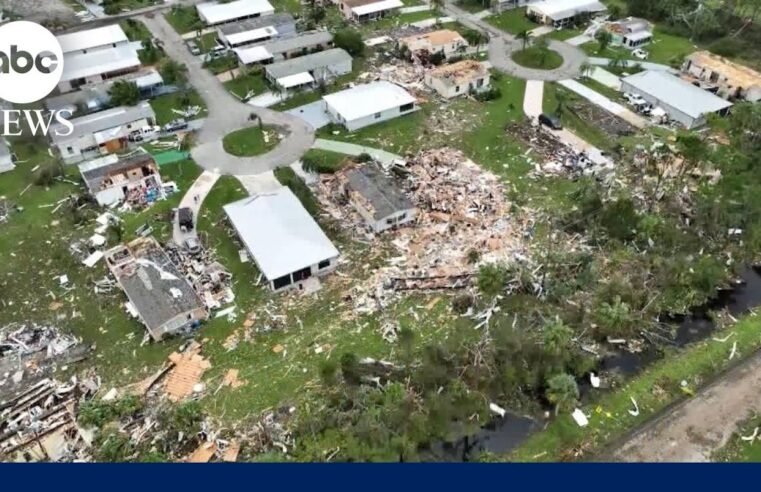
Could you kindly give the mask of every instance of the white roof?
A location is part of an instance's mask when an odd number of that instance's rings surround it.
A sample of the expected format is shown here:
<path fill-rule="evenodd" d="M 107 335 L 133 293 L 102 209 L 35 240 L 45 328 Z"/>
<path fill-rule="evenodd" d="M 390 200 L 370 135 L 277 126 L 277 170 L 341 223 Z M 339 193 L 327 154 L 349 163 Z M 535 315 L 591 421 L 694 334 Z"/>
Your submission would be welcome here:
<path fill-rule="evenodd" d="M 293 87 L 308 84 L 314 81 L 313 77 L 307 72 L 302 72 L 295 74 L 280 78 L 276 80 L 277 84 L 282 87 L 287 89 Z"/>
<path fill-rule="evenodd" d="M 128 38 L 119 24 L 114 24 L 108 26 L 61 35 L 57 37 L 64 54 L 74 51 L 85 50 L 108 45 L 125 43 L 128 42 Z"/>
<path fill-rule="evenodd" d="M 606 7 L 600 1 L 594 0 L 545 0 L 532 3 L 528 6 L 530 11 L 538 12 L 555 20 L 559 20 L 573 16 L 583 12 L 597 12 L 606 10 Z"/>
<path fill-rule="evenodd" d="M 349 89 L 324 96 L 323 100 L 347 121 L 351 121 L 410 103 L 414 103 L 416 99 L 403 88 L 388 81 L 378 81 L 367 84 L 359 85 Z"/>
<path fill-rule="evenodd" d="M 247 198 L 224 206 L 224 210 L 259 268 L 265 276 L 270 281 L 339 255 L 338 251 L 288 187 L 282 187 L 277 190 Z"/>
<path fill-rule="evenodd" d="M 100 74 L 103 74 L 126 69 L 132 67 L 137 67 L 141 65 L 138 55 L 136 50 L 128 45 L 95 51 L 87 53 L 73 53 L 64 56 L 64 67 L 61 81 L 68 81 Z"/>
<path fill-rule="evenodd" d="M 651 96 L 665 104 L 691 117 L 696 119 L 707 113 L 713 113 L 732 106 L 731 103 L 680 78 L 664 71 L 648 70 L 623 78 L 622 82 L 628 84 L 638 91 Z"/>
<path fill-rule="evenodd" d="M 267 0 L 237 0 L 228 3 L 222 4 L 215 2 L 208 2 L 197 5 L 197 9 L 200 17 L 208 24 L 217 24 L 226 22 L 267 12 L 271 13 L 275 11 L 273 7 Z"/>
<path fill-rule="evenodd" d="M 653 36 L 652 32 L 647 30 L 641 31 L 622 35 L 627 39 L 634 41 L 638 41 L 650 38 L 654 37 Z"/>
<path fill-rule="evenodd" d="M 261 46 L 253 46 L 255 47 L 239 48 L 235 48 L 234 51 L 237 55 L 240 62 L 245 65 L 269 59 L 273 57 L 265 47 Z"/>
<path fill-rule="evenodd" d="M 399 0 L 382 0 L 380 1 L 355 7 L 351 9 L 353 13 L 359 16 L 373 13 L 385 10 L 402 7 L 404 4 Z"/>
<path fill-rule="evenodd" d="M 110 154 L 105 156 L 93 159 L 80 164 L 79 164 L 78 168 L 81 174 L 90 171 L 103 167 L 109 166 L 114 164 L 119 161 L 119 156 L 115 154 Z"/>
<path fill-rule="evenodd" d="M 233 34 L 226 35 L 222 34 L 231 45 L 235 45 L 252 42 L 258 40 L 273 37 L 278 35 L 278 31 L 272 26 L 267 26 L 265 27 L 251 30 Z"/>

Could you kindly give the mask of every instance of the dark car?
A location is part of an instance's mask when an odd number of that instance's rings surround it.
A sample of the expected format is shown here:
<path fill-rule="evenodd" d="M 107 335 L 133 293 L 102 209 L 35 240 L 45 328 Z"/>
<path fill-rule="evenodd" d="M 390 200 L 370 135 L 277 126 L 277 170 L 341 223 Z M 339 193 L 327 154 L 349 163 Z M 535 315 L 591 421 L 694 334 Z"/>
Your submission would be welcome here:
<path fill-rule="evenodd" d="M 173 120 L 165 125 L 163 129 L 167 134 L 172 132 L 186 130 L 189 126 L 187 121 L 181 117 L 177 119 Z"/>
<path fill-rule="evenodd" d="M 178 223 L 181 229 L 188 231 L 193 229 L 194 225 L 193 218 L 193 213 L 192 209 L 188 207 L 178 209 Z"/>
<path fill-rule="evenodd" d="M 544 125 L 552 129 L 556 130 L 560 130 L 563 128 L 559 118 L 557 116 L 541 113 L 538 118 L 539 123 Z"/>

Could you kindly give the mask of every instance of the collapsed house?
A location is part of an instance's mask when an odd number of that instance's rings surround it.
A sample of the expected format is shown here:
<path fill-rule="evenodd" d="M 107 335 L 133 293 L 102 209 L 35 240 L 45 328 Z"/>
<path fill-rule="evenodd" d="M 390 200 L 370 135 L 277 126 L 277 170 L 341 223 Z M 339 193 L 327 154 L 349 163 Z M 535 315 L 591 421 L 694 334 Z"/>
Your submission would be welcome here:
<path fill-rule="evenodd" d="M 340 47 L 331 49 L 281 61 L 266 65 L 265 74 L 267 80 L 282 90 L 290 90 L 308 87 L 315 87 L 319 84 L 328 82 L 342 75 L 352 72 L 352 56 Z"/>
<path fill-rule="evenodd" d="M 348 200 L 363 219 L 370 230 L 377 233 L 411 222 L 416 218 L 416 208 L 394 180 L 384 173 L 384 172 L 375 162 L 350 168 L 339 173 L 338 178 L 344 193 Z"/>
<path fill-rule="evenodd" d="M 408 48 L 413 53 L 418 53 L 425 50 L 428 54 L 443 53 L 447 58 L 451 56 L 459 54 L 469 46 L 466 40 L 456 31 L 447 29 L 443 29 L 421 34 L 405 37 L 399 39 L 399 44 Z"/>
<path fill-rule="evenodd" d="M 199 4 L 196 7 L 199 18 L 208 26 L 214 26 L 257 17 L 272 15 L 274 12 L 274 7 L 266 0 L 236 0 L 224 3 L 216 2 L 207 2 Z"/>
<path fill-rule="evenodd" d="M 713 113 L 725 116 L 733 104 L 680 78 L 663 71 L 646 70 L 642 72 L 623 78 L 621 90 L 641 96 L 646 101 L 657 108 L 662 108 L 670 118 L 688 129 L 699 127 L 705 124 L 707 115 Z"/>
<path fill-rule="evenodd" d="M 79 162 L 85 159 L 92 158 L 117 152 L 128 147 L 130 142 L 130 136 L 140 132 L 142 139 L 157 137 L 156 133 L 144 131 L 155 126 L 156 116 L 150 104 L 144 101 L 133 107 L 121 106 L 69 120 L 74 129 L 70 132 L 62 125 L 54 125 L 49 133 L 53 144 L 58 150 L 65 163 L 70 164 Z"/>
<path fill-rule="evenodd" d="M 419 109 L 416 103 L 416 98 L 400 86 L 387 81 L 377 81 L 323 96 L 324 110 L 334 123 L 343 125 L 347 130 L 352 131 L 414 112 Z"/>
<path fill-rule="evenodd" d="M 28 386 L 10 398 L 0 402 L 2 417 L 0 421 L 0 455 L 4 461 L 23 462 L 75 462 L 89 461 L 91 457 L 89 452 L 94 436 L 94 431 L 82 429 L 77 423 L 77 413 L 80 400 L 92 397 L 99 388 L 99 378 L 91 377 L 82 380 L 72 377 L 69 381 L 61 382 L 46 378 Z"/>
<path fill-rule="evenodd" d="M 79 165 L 79 171 L 90 193 L 101 206 L 111 206 L 125 201 L 133 207 L 142 208 L 166 197 L 158 166 L 153 158 L 149 153 L 140 151 L 137 155 L 125 158 L 121 158 L 113 154 L 92 160 Z"/>
<path fill-rule="evenodd" d="M 686 57 L 682 70 L 683 74 L 699 84 L 703 88 L 728 100 L 743 99 L 750 102 L 756 102 L 761 100 L 761 73 L 743 65 L 731 61 L 707 51 L 698 51 Z"/>
<path fill-rule="evenodd" d="M 128 309 L 136 315 L 146 327 L 151 337 L 157 341 L 182 330 L 197 325 L 208 318 L 208 312 L 199 296 L 156 240 L 151 237 L 137 239 L 127 244 L 115 247 L 106 252 L 107 265 L 129 300 Z"/>
<path fill-rule="evenodd" d="M 435 90 L 438 94 L 447 99 L 466 94 L 482 91 L 488 89 L 490 81 L 490 75 L 488 70 L 483 63 L 473 60 L 463 60 L 455 63 L 441 66 L 425 74 L 425 82 L 427 86 Z"/>
<path fill-rule="evenodd" d="M 232 276 L 215 258 L 211 249 L 205 249 L 199 254 L 189 254 L 186 249 L 170 241 L 165 248 L 167 254 L 191 284 L 209 310 L 219 309 L 224 304 L 232 303 L 235 297 L 231 287 L 232 283 Z"/>
<path fill-rule="evenodd" d="M 320 277 L 336 269 L 339 252 L 289 188 L 281 187 L 275 191 L 256 195 L 224 206 L 226 215 L 272 290 L 277 291 L 295 287 L 303 290 L 306 282 L 313 278 Z"/>
<path fill-rule="evenodd" d="M 220 43 L 229 48 L 238 48 L 264 41 L 290 35 L 296 34 L 296 21 L 291 15 L 283 13 L 276 14 L 259 17 L 221 26 L 217 28 L 217 37 Z"/>

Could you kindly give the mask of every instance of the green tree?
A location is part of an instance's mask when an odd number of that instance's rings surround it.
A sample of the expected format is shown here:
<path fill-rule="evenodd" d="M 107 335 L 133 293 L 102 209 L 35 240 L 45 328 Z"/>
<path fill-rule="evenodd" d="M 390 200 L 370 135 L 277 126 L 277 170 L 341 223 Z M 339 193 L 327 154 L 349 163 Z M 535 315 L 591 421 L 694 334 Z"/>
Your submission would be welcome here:
<path fill-rule="evenodd" d="M 175 85 L 182 88 L 186 86 L 188 79 L 187 72 L 187 68 L 185 65 L 170 59 L 168 59 L 161 65 L 160 72 L 163 79 L 166 84 Z"/>
<path fill-rule="evenodd" d="M 579 396 L 579 391 L 577 383 L 572 375 L 565 373 L 561 373 L 550 378 L 547 383 L 546 396 L 548 401 L 554 405 L 556 415 L 561 411 L 568 411 L 572 408 L 577 405 Z"/>
<path fill-rule="evenodd" d="M 593 72 L 595 67 L 587 61 L 585 60 L 580 66 L 580 72 L 582 76 L 583 77 L 588 78 Z"/>
<path fill-rule="evenodd" d="M 358 30 L 350 28 L 345 28 L 338 31 L 334 34 L 334 43 L 336 47 L 344 49 L 347 52 L 354 57 L 362 56 L 364 52 L 365 46 L 362 37 L 362 35 Z"/>
<path fill-rule="evenodd" d="M 486 296 L 493 297 L 503 292 L 504 289 L 507 282 L 507 272 L 505 268 L 501 266 L 493 264 L 487 264 L 489 265 L 484 265 L 479 269 L 477 281 L 479 290 Z"/>
<path fill-rule="evenodd" d="M 531 32 L 527 30 L 523 30 L 517 34 L 516 38 L 522 42 L 522 49 L 525 50 L 530 42 L 532 38 Z"/>
<path fill-rule="evenodd" d="M 140 94 L 138 86 L 135 82 L 123 80 L 119 80 L 113 84 L 109 90 L 109 94 L 111 103 L 116 106 L 134 106 L 140 101 Z"/>
<path fill-rule="evenodd" d="M 141 62 L 146 65 L 151 65 L 157 62 L 161 56 L 161 53 L 154 43 L 151 39 L 144 39 L 141 44 L 142 44 L 142 49 L 139 54 Z"/>
<path fill-rule="evenodd" d="M 563 356 L 569 352 L 573 338 L 574 333 L 572 329 L 566 325 L 559 319 L 556 319 L 544 325 L 543 332 L 543 346 L 546 353 L 554 357 L 559 358 Z"/>
<path fill-rule="evenodd" d="M 598 47 L 597 52 L 601 53 L 605 51 L 611 43 L 613 38 L 611 33 L 604 29 L 600 29 L 596 34 L 595 38 L 598 42 Z"/>
<path fill-rule="evenodd" d="M 319 172 L 320 163 L 318 159 L 312 156 L 308 155 L 304 155 L 301 159 L 302 168 L 305 172 L 310 173 L 315 173 Z"/>

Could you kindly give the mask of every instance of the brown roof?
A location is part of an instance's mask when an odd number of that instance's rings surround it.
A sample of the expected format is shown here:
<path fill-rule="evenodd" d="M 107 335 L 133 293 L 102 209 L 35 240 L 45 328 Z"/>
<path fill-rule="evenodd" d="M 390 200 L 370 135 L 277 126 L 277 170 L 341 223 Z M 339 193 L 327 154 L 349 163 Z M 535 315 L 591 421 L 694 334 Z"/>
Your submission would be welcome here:
<path fill-rule="evenodd" d="M 404 44 L 424 39 L 431 43 L 432 46 L 439 46 L 459 41 L 464 43 L 465 39 L 456 31 L 445 29 L 426 33 L 424 34 L 411 36 L 403 38 L 400 41 Z"/>
<path fill-rule="evenodd" d="M 474 60 L 467 59 L 452 64 L 444 65 L 433 70 L 430 75 L 433 77 L 447 79 L 450 83 L 458 85 L 468 82 L 474 78 L 485 76 L 487 72 L 486 67 L 481 63 Z"/>
<path fill-rule="evenodd" d="M 746 66 L 735 63 L 724 58 L 707 51 L 698 51 L 688 56 L 688 59 L 695 65 L 701 68 L 706 68 L 719 73 L 730 81 L 733 86 L 748 88 L 755 86 L 761 86 L 761 74 Z"/>

